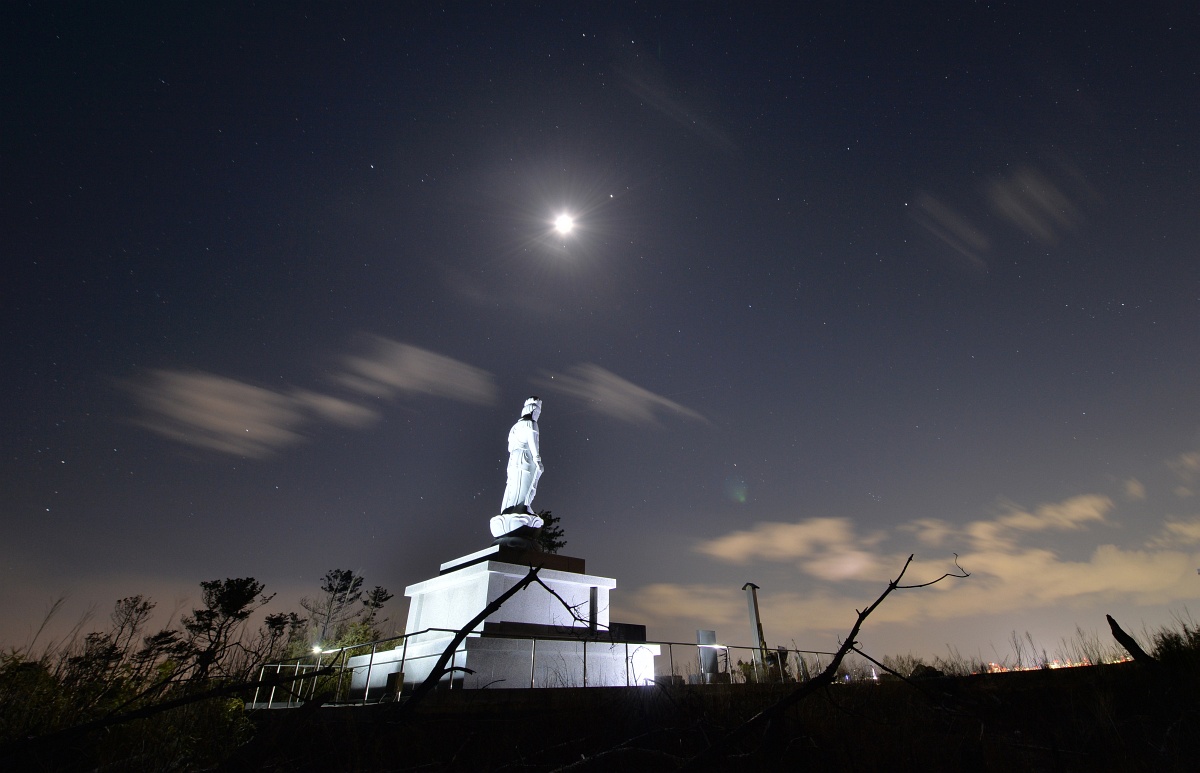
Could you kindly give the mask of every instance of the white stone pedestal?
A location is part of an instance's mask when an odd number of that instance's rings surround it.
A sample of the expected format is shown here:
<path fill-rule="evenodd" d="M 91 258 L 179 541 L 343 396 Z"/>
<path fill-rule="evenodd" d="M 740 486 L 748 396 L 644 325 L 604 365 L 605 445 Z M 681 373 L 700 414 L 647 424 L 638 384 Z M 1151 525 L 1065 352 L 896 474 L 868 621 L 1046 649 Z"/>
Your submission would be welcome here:
<path fill-rule="evenodd" d="M 448 637 L 465 625 L 487 605 L 515 585 L 528 574 L 530 566 L 496 560 L 484 560 L 462 566 L 453 561 L 443 565 L 442 575 L 407 587 L 404 592 L 411 600 L 405 631 L 410 633 L 409 644 Z M 608 629 L 609 591 L 617 585 L 615 579 L 544 568 L 539 571 L 539 578 L 576 611 L 576 616 L 544 588 L 534 583 L 508 600 L 501 609 L 489 616 L 485 622 L 514 622 L 587 629 L 592 619 L 600 629 Z M 424 633 L 425 629 L 446 629 Z M 536 561 L 536 553 L 530 559 Z"/>
<path fill-rule="evenodd" d="M 351 699 L 380 696 L 402 685 L 412 687 L 424 680 L 457 631 L 470 622 L 484 608 L 526 576 L 531 565 L 544 565 L 537 576 L 574 609 L 574 613 L 544 588 L 534 583 L 516 594 L 472 631 L 456 650 L 451 666 L 469 669 L 475 673 L 455 672 L 446 678 L 457 687 L 474 688 L 487 687 L 620 686 L 652 683 L 658 646 L 635 642 L 613 641 L 609 629 L 609 593 L 616 585 L 615 579 L 583 574 L 583 560 L 563 556 L 521 552 L 495 546 L 441 565 L 442 574 L 404 589 L 411 599 L 404 643 L 395 649 L 351 658 Z"/>

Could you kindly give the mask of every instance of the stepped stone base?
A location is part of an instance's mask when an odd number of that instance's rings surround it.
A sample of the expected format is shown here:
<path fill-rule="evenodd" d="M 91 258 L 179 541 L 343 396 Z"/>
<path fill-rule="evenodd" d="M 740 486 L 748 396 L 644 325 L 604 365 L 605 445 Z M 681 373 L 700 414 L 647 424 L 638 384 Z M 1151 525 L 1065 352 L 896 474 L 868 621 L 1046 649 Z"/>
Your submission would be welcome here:
<path fill-rule="evenodd" d="M 454 671 L 444 679 L 455 687 L 545 687 L 634 685 L 652 682 L 658 646 L 645 643 L 645 627 L 619 624 L 610 632 L 609 593 L 616 585 L 615 579 L 584 574 L 584 559 L 519 549 L 499 544 L 442 564 L 439 575 L 404 589 L 411 600 L 404 644 L 396 649 L 350 658 L 352 699 L 383 697 L 424 681 L 455 634 L 490 603 L 525 577 L 531 566 L 541 566 L 539 577 L 562 601 L 536 583 L 519 592 L 473 630 L 458 647 L 451 665 L 474 672 Z"/>

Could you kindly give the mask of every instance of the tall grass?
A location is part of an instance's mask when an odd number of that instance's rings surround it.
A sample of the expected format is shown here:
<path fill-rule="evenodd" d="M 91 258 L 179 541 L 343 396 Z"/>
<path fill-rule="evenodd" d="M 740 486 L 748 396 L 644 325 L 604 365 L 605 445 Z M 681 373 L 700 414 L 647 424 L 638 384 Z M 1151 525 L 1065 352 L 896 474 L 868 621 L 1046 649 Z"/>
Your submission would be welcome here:
<path fill-rule="evenodd" d="M 203 686 L 189 681 L 194 653 L 165 631 L 146 635 L 147 601 L 135 597 L 119 601 L 106 630 L 83 635 L 84 621 L 66 638 L 0 653 L 0 769 L 183 771 L 213 769 L 231 758 L 256 732 L 237 697 L 210 698 L 127 721 L 96 725 L 202 691 L 215 683 L 233 683 L 255 667 L 274 646 L 261 630 L 231 641 Z M 1184 740 L 1197 727 L 1194 696 L 1200 681 L 1200 625 L 1186 614 L 1146 636 L 1169 678 L 1155 683 L 1163 689 L 1146 690 L 1142 672 L 1134 669 L 1094 669 L 1064 678 L 1048 672 L 1012 682 L 1013 688 L 996 699 L 992 680 L 970 680 L 934 691 L 939 697 L 971 690 L 965 703 L 930 704 L 926 693 L 895 683 L 874 689 L 831 690 L 839 710 L 830 713 L 827 700 L 806 705 L 788 728 L 792 753 L 816 754 L 813 764 L 855 763 L 868 768 L 884 759 L 870 756 L 880 733 L 903 746 L 910 762 L 942 758 L 929 751 L 959 748 L 999 755 L 1017 767 L 1037 756 L 1031 748 L 1064 749 L 1070 760 L 1104 760 L 1125 764 L 1150 746 L 1166 762 L 1186 759 Z M 725 685 L 671 692 L 661 720 L 666 728 L 696 728 L 711 720 L 721 695 L 731 700 L 730 719 L 751 715 L 789 688 L 788 684 Z M 911 654 L 881 657 L 883 665 L 908 678 L 929 667 L 949 677 L 985 673 L 989 664 L 949 646 L 945 654 L 928 659 Z M 1062 641 L 1059 654 L 1075 662 L 1109 663 L 1117 653 L 1098 634 L 1077 628 L 1074 639 Z M 1032 635 L 1013 632 L 1006 666 L 1043 669 L 1050 661 Z M 267 733 L 256 741 L 279 768 L 298 759 L 296 748 L 282 748 Z M 858 683 L 877 675 L 870 662 L 854 656 L 845 660 L 840 675 Z M 327 758 L 354 754 L 347 739 L 330 735 Z M 816 657 L 802 668 L 796 659 L 789 661 L 792 677 L 821 670 Z M 548 749 L 567 742 L 565 736 L 540 738 Z M 415 725 L 406 739 L 419 743 L 425 731 Z M 413 756 L 402 767 L 418 767 L 428 761 Z M 872 716 L 871 726 L 842 718 Z M 461 733 L 460 716 L 444 720 Z M 365 770 L 386 757 L 361 761 Z M 694 703 L 702 710 L 695 716 L 685 714 Z M 660 694 L 639 689 L 627 696 Z M 547 693 L 544 705 L 560 705 Z"/>
<path fill-rule="evenodd" d="M 1151 635 L 1153 656 L 1165 664 L 1194 668 L 1200 665 L 1200 626 L 1186 609 L 1174 616 L 1174 626 L 1163 626 Z"/>
<path fill-rule="evenodd" d="M 117 601 L 106 630 L 80 634 L 89 621 L 84 617 L 65 637 L 36 646 L 42 631 L 62 605 L 54 604 L 38 632 L 27 645 L 0 653 L 0 767 L 15 770 L 28 766 L 56 770 L 112 768 L 144 771 L 197 769 L 217 764 L 249 737 L 253 727 L 244 714 L 240 697 L 198 698 L 219 685 L 236 685 L 266 656 L 280 652 L 279 640 L 265 631 L 230 637 L 207 665 L 206 678 L 197 679 L 197 659 L 205 652 L 183 632 L 169 628 L 148 635 L 145 628 L 154 604 L 140 595 Z M 176 708 L 157 711 L 168 703 Z"/>

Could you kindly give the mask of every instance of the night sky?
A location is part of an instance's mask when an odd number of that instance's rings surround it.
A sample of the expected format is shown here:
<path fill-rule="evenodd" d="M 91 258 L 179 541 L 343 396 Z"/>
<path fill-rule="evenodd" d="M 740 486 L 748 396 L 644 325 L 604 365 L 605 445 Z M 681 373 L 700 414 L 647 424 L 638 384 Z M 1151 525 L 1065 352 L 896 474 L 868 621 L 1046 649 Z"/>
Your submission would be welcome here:
<path fill-rule="evenodd" d="M 26 644 L 52 601 L 65 594 L 64 625 L 94 607 L 93 629 L 104 627 L 113 600 L 140 592 L 156 599 L 163 617 L 198 604 L 200 580 L 253 575 L 279 594 L 267 611 L 290 611 L 329 568 L 352 568 L 396 593 L 388 626 L 404 624 L 403 587 L 435 575 L 440 563 L 488 546 L 505 483 L 506 436 L 528 394 L 542 395 L 543 476 L 534 508 L 552 510 L 590 573 L 617 578 L 612 619 L 647 624 L 652 640 L 695 641 L 695 628 L 716 628 L 721 642 L 750 643 L 742 584 L 757 583 L 768 643 L 828 650 L 913 552 L 912 582 L 954 570 L 954 554 L 971 577 L 893 596 L 859 637 L 868 652 L 1005 656 L 1012 632 L 1028 633 L 1051 655 L 1080 628 L 1107 636 L 1105 612 L 1138 633 L 1200 610 L 1200 22 L 1194 3 L 814 3 L 799 9 L 681 3 L 286 3 L 3 4 L 2 17 L 0 381 L 0 644 Z M 553 231 L 562 212 L 577 218 L 571 234 Z"/>

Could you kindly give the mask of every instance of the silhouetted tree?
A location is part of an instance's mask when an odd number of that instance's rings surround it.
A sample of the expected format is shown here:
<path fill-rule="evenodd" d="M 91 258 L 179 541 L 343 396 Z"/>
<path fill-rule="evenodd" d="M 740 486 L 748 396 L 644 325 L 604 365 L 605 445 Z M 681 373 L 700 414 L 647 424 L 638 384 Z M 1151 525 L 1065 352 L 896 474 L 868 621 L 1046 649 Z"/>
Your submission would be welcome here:
<path fill-rule="evenodd" d="M 293 643 L 302 639 L 308 620 L 300 617 L 294 612 L 287 613 L 272 613 L 265 617 L 263 627 L 260 631 L 257 646 L 253 647 L 255 659 L 261 662 L 267 662 L 285 656 L 289 648 Z"/>
<path fill-rule="evenodd" d="M 256 687 L 291 689 L 290 685 L 333 675 L 330 669 L 288 674 L 258 674 L 258 665 L 283 655 L 287 638 L 302 637 L 307 620 L 292 613 L 267 614 L 262 627 L 250 633 L 244 627 L 254 613 L 272 598 L 253 577 L 202 582 L 203 606 L 180 620 L 183 630 L 167 629 L 142 637 L 155 603 L 139 594 L 116 602 L 108 629 L 48 647 L 40 656 L 29 651 L 0 650 L 0 770 L 209 770 L 243 744 L 253 728 L 230 696 L 244 697 Z"/>
<path fill-rule="evenodd" d="M 192 679 L 198 681 L 208 678 L 232 648 L 238 644 L 238 636 L 243 625 L 253 612 L 268 603 L 275 596 L 263 594 L 265 586 L 253 577 L 206 581 L 201 583 L 204 605 L 203 609 L 194 609 L 191 615 L 182 618 L 181 622 L 188 635 L 188 642 L 195 657 Z"/>
<path fill-rule="evenodd" d="M 315 598 L 306 597 L 301 600 L 301 606 L 311 614 L 311 626 L 316 643 L 325 646 L 336 644 L 341 646 L 369 641 L 380 636 L 375 626 L 384 621 L 378 620 L 378 612 L 393 595 L 380 585 L 369 591 L 363 591 L 364 578 L 352 570 L 332 569 L 325 574 L 321 583 L 322 596 Z"/>
<path fill-rule="evenodd" d="M 357 606 L 363 595 L 362 586 L 364 578 L 351 570 L 331 569 L 322 578 L 320 589 L 324 595 L 315 599 L 307 597 L 301 599 L 300 605 L 312 615 L 311 621 L 316 631 L 316 642 L 325 643 L 331 638 L 337 638 L 338 630 L 357 617 L 360 611 Z"/>
<path fill-rule="evenodd" d="M 377 621 L 377 615 L 387 601 L 394 597 L 393 595 L 381 586 L 375 586 L 372 590 L 368 592 L 363 600 L 363 611 L 364 615 L 362 621 L 365 625 L 373 627 L 386 621 L 386 618 Z"/>
<path fill-rule="evenodd" d="M 560 525 L 560 519 L 552 514 L 550 510 L 539 511 L 538 516 L 542 518 L 544 523 L 537 537 L 537 542 L 544 552 L 555 554 L 568 543 L 563 539 L 564 533 Z"/>

